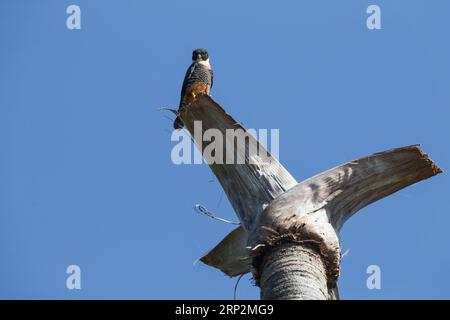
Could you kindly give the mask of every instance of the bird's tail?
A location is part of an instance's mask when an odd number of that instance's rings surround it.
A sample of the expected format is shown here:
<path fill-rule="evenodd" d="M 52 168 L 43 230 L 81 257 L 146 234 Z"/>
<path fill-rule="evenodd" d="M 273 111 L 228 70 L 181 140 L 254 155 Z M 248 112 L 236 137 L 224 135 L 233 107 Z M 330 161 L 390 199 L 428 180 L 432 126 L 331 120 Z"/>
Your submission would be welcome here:
<path fill-rule="evenodd" d="M 184 126 L 184 124 L 179 116 L 178 115 L 174 121 L 173 125 L 174 129 L 179 130 L 177 129 L 182 129 Z"/>

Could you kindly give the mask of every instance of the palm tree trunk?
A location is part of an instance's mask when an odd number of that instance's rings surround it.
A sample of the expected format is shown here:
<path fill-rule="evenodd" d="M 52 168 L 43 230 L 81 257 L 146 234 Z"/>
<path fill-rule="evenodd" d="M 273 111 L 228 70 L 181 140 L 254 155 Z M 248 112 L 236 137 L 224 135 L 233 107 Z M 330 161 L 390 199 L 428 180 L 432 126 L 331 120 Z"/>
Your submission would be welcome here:
<path fill-rule="evenodd" d="M 340 251 L 339 232 L 345 222 L 360 209 L 401 189 L 442 172 L 440 168 L 416 145 L 393 149 L 354 160 L 316 175 L 299 183 L 264 147 L 221 107 L 208 96 L 202 95 L 180 116 L 206 160 L 213 156 L 205 151 L 207 147 L 222 155 L 218 162 L 207 162 L 224 190 L 242 225 L 232 232 L 201 260 L 205 263 L 221 270 L 232 277 L 252 271 L 256 282 L 261 288 L 261 299 L 339 299 L 336 284 L 340 271 Z M 202 136 L 211 128 L 220 135 L 212 141 Z M 225 163 L 223 156 L 235 159 L 244 159 L 245 163 Z M 226 136 L 229 131 L 243 139 Z M 216 145 L 216 141 L 227 142 Z M 259 150 L 255 154 L 249 150 Z"/>
<path fill-rule="evenodd" d="M 285 242 L 274 247 L 264 254 L 260 268 L 260 275 L 259 285 L 261 289 L 261 300 L 327 300 L 331 297 L 328 292 L 326 269 L 320 255 L 315 248 L 307 245 L 290 242 Z"/>

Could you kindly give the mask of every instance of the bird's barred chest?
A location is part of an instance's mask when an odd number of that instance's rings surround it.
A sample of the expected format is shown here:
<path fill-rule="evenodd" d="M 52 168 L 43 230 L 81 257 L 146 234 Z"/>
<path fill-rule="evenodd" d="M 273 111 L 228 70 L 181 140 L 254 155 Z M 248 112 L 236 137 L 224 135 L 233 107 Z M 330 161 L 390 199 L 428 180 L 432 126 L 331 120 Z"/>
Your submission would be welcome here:
<path fill-rule="evenodd" d="M 212 77 L 212 71 L 205 66 L 200 64 L 194 68 L 194 69 L 192 73 L 187 82 L 187 84 L 190 84 L 198 82 L 204 83 L 210 85 L 211 85 Z"/>

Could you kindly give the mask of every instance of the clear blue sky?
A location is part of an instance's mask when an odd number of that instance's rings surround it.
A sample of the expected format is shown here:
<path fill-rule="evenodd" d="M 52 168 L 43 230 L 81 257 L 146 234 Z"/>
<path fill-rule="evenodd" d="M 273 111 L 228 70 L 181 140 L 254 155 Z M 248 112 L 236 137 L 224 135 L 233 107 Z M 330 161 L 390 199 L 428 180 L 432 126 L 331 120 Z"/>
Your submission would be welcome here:
<path fill-rule="evenodd" d="M 234 213 L 207 165 L 173 165 L 171 159 L 170 123 L 157 108 L 178 103 L 180 87 L 193 48 L 207 47 L 215 73 L 213 98 L 248 128 L 280 128 L 280 160 L 299 181 L 339 164 L 378 151 L 418 143 L 447 172 L 403 190 L 358 212 L 342 230 L 343 250 L 350 249 L 342 264 L 340 291 L 343 299 L 450 298 L 449 251 L 450 141 L 450 2 L 445 0 L 349 1 L 224 1 L 220 2 L 164 1 L 30 1 L 0 1 L 0 298 L 77 298 L 200 299 L 232 298 L 235 281 L 216 270 L 194 262 L 227 234 L 233 227 L 201 217 L 191 209 L 198 202 L 224 217 L 235 220 Z M 77 263 L 82 269 L 82 290 L 66 290 L 66 266 Z M 81 6 L 82 30 L 66 29 L 66 7 L 72 3 Z M 367 5 L 378 4 L 382 11 L 382 31 L 366 29 Z M 382 270 L 381 290 L 366 289 L 366 266 L 377 264 Z M 260 293 L 246 275 L 238 286 L 238 298 L 257 299 Z"/>

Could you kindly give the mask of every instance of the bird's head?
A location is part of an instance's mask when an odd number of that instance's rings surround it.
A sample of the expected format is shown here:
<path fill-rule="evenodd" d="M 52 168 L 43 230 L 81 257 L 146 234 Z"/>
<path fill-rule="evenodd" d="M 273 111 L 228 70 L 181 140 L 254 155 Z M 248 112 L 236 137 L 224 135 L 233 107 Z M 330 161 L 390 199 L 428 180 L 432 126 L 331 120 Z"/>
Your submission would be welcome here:
<path fill-rule="evenodd" d="M 198 61 L 196 62 L 204 61 L 208 61 L 209 57 L 208 53 L 205 49 L 201 49 L 201 48 L 193 51 L 192 56 L 192 61 Z"/>

